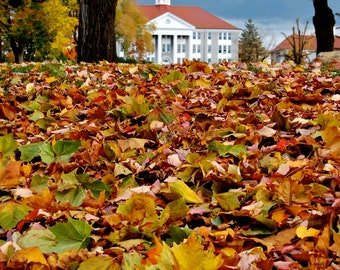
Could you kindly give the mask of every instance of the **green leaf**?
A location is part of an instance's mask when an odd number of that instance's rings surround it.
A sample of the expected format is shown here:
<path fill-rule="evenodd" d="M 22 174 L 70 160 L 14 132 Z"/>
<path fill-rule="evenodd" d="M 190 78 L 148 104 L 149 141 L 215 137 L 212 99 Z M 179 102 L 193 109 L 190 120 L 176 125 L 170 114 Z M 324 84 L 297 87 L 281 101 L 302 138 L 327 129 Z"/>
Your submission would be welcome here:
<path fill-rule="evenodd" d="M 0 153 L 2 153 L 2 156 L 7 158 L 13 156 L 15 151 L 17 147 L 17 143 L 13 136 L 13 134 L 6 134 L 8 135 L 1 136 L 0 139 Z"/>
<path fill-rule="evenodd" d="M 48 229 L 32 229 L 28 231 L 23 235 L 23 236 L 18 239 L 18 244 L 21 248 L 25 248 L 29 247 L 38 246 L 43 253 L 50 253 L 55 252 L 56 246 L 58 243 L 54 234 Z"/>
<path fill-rule="evenodd" d="M 91 227 L 89 224 L 84 221 L 80 220 L 76 220 L 69 218 L 67 223 L 59 223 L 49 229 L 55 235 L 57 243 L 55 246 L 54 251 L 58 253 L 62 253 L 66 251 L 78 250 L 87 247 L 90 241 Z"/>
<path fill-rule="evenodd" d="M 166 84 L 176 81 L 183 80 L 185 78 L 185 74 L 184 74 L 181 72 L 177 70 L 175 70 L 173 71 L 169 74 L 164 77 L 164 78 L 159 81 Z"/>
<path fill-rule="evenodd" d="M 43 144 L 47 144 L 44 142 L 38 142 L 40 143 L 29 144 L 21 146 L 18 147 L 18 148 L 21 153 L 20 159 L 25 162 L 30 161 L 34 158 L 40 156 L 41 151 L 41 147 Z"/>
<path fill-rule="evenodd" d="M 79 141 L 74 141 L 64 140 L 60 140 L 62 141 L 57 141 L 53 147 L 53 150 L 56 155 L 56 157 L 57 161 L 62 160 L 60 161 L 69 162 L 70 158 L 73 153 L 78 151 L 79 147 L 81 146 L 81 142 Z"/>
<path fill-rule="evenodd" d="M 99 198 L 100 193 L 103 191 L 105 191 L 106 195 L 107 195 L 112 192 L 111 191 L 110 187 L 103 182 L 101 181 L 92 181 L 94 182 L 89 182 L 84 184 L 84 187 L 87 189 L 91 190 L 92 193 L 95 198 Z"/>
<path fill-rule="evenodd" d="M 45 176 L 41 176 L 37 174 L 33 176 L 32 179 L 31 183 L 30 188 L 40 194 L 41 194 L 44 189 L 48 189 L 48 186 L 47 186 L 49 178 Z"/>
<path fill-rule="evenodd" d="M 36 122 L 37 120 L 42 119 L 45 117 L 44 113 L 43 113 L 39 111 L 35 111 L 32 115 L 33 116 L 29 117 L 29 120 Z"/>
<path fill-rule="evenodd" d="M 55 161 L 55 159 L 52 147 L 49 143 L 42 143 L 40 147 L 40 151 L 39 155 L 40 155 L 42 161 L 48 165 Z"/>
<path fill-rule="evenodd" d="M 86 193 L 84 188 L 80 186 L 77 186 L 77 187 L 62 191 L 56 191 L 55 194 L 57 201 L 62 202 L 69 202 L 72 206 L 76 207 L 81 205 L 84 199 L 85 199 Z"/>
<path fill-rule="evenodd" d="M 187 224 L 185 227 L 171 226 L 169 228 L 171 238 L 167 238 L 166 243 L 169 245 L 175 242 L 176 243 L 178 244 L 191 235 L 192 231 L 188 226 Z"/>
<path fill-rule="evenodd" d="M 123 255 L 123 260 L 122 269 L 128 270 L 132 270 L 136 269 L 136 266 L 140 266 L 142 263 L 143 258 L 141 254 L 136 252 L 137 251 L 133 251 L 128 253 L 124 252 Z"/>
<path fill-rule="evenodd" d="M 220 155 L 224 157 L 231 155 L 238 157 L 242 154 L 246 154 L 247 152 L 247 148 L 243 145 L 239 144 L 233 145 L 225 145 L 218 141 L 211 141 L 208 146 L 208 150 L 217 152 Z"/>
<path fill-rule="evenodd" d="M 225 211 L 231 211 L 236 209 L 241 206 L 240 205 L 239 196 L 241 195 L 240 192 L 225 192 L 227 193 L 223 193 L 215 195 L 216 200 Z"/>
<path fill-rule="evenodd" d="M 179 199 L 171 202 L 167 204 L 163 212 L 162 211 L 162 215 L 166 213 L 169 215 L 167 216 L 173 220 L 176 220 L 182 218 L 186 215 L 189 210 L 189 208 L 186 204 L 186 201 L 183 197 Z"/>
<path fill-rule="evenodd" d="M 160 121 L 167 125 L 171 124 L 176 118 L 172 113 L 165 109 L 162 109 L 158 107 L 152 110 L 147 117 L 147 121 L 150 123 L 153 121 Z"/>
<path fill-rule="evenodd" d="M 13 229 L 18 223 L 19 222 L 26 217 L 28 213 L 32 210 L 32 208 L 28 206 L 19 204 L 12 202 L 8 202 L 0 211 L 0 226 L 5 229 Z"/>

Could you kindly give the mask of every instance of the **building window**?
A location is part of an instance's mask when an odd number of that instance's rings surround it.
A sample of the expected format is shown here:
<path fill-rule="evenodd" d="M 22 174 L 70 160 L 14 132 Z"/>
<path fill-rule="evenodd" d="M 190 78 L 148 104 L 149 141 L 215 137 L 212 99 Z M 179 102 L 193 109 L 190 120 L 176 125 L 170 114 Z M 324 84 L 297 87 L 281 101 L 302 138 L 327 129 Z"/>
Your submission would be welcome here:
<path fill-rule="evenodd" d="M 212 47 L 211 45 L 208 45 L 208 53 L 211 53 Z"/>
<path fill-rule="evenodd" d="M 181 44 L 177 44 L 177 53 L 180 53 L 181 51 Z"/>
<path fill-rule="evenodd" d="M 211 40 L 211 36 L 212 36 L 211 32 L 208 32 L 208 40 Z"/>
<path fill-rule="evenodd" d="M 219 32 L 219 40 L 222 40 L 222 32 Z"/>
<path fill-rule="evenodd" d="M 197 53 L 200 53 L 201 51 L 201 45 L 197 45 Z"/>
<path fill-rule="evenodd" d="M 231 45 L 228 45 L 228 52 L 230 55 L 231 51 Z"/>
<path fill-rule="evenodd" d="M 186 51 L 186 44 L 182 44 L 182 53 L 185 53 Z"/>
<path fill-rule="evenodd" d="M 223 45 L 223 53 L 225 54 L 227 51 L 227 46 L 225 45 Z"/>
<path fill-rule="evenodd" d="M 171 50 L 171 44 L 167 44 L 166 49 L 167 47 L 167 52 L 170 52 Z"/>
<path fill-rule="evenodd" d="M 196 45 L 194 43 L 193 48 L 193 53 L 196 53 Z"/>
<path fill-rule="evenodd" d="M 162 44 L 162 52 L 165 53 L 166 51 L 166 44 Z"/>
<path fill-rule="evenodd" d="M 226 40 L 227 38 L 227 33 L 225 31 L 223 34 L 223 39 Z"/>
<path fill-rule="evenodd" d="M 206 59 L 208 60 L 208 63 L 211 63 L 211 58 Z"/>
<path fill-rule="evenodd" d="M 197 32 L 197 39 L 201 39 L 201 33 L 199 32 Z"/>
<path fill-rule="evenodd" d="M 219 45 L 218 50 L 219 53 L 222 53 L 222 45 Z"/>
<path fill-rule="evenodd" d="M 193 39 L 196 39 L 196 32 L 193 32 Z"/>
<path fill-rule="evenodd" d="M 232 33 L 228 33 L 228 40 L 231 40 L 232 35 L 230 34 Z"/>

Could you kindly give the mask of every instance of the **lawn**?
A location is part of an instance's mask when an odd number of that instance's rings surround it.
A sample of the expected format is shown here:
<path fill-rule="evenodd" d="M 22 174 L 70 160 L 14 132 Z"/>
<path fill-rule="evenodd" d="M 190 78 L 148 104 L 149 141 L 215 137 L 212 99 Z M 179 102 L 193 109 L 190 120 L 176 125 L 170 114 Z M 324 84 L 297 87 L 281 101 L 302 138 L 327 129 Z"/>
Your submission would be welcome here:
<path fill-rule="evenodd" d="M 0 64 L 0 269 L 175 269 L 186 270 L 205 269 L 340 269 L 340 63 L 296 65 L 290 62 L 272 65 L 264 63 L 223 63 L 212 65 L 194 61 L 186 61 L 182 64 L 165 66 L 150 64 L 115 64 L 104 62 L 97 64 L 32 63 L 19 65 Z"/>

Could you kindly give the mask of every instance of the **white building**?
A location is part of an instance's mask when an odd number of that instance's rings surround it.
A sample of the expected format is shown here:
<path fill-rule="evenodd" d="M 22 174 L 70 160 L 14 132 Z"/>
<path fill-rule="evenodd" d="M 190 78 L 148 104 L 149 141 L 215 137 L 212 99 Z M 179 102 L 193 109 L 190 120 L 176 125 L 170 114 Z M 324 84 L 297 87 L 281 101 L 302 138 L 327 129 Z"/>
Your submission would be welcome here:
<path fill-rule="evenodd" d="M 175 6 L 171 5 L 171 0 L 155 0 L 155 5 L 138 5 L 138 7 L 149 19 L 149 23 L 153 23 L 156 27 L 156 31 L 153 34 L 153 40 L 155 47 L 155 53 L 148 55 L 146 60 L 157 63 L 165 64 L 174 63 L 181 63 L 183 59 L 198 60 L 210 63 L 221 62 L 222 60 L 233 61 L 238 61 L 238 41 L 241 30 L 227 22 L 198 7 L 192 6 Z M 120 54 L 119 56 L 125 56 Z"/>

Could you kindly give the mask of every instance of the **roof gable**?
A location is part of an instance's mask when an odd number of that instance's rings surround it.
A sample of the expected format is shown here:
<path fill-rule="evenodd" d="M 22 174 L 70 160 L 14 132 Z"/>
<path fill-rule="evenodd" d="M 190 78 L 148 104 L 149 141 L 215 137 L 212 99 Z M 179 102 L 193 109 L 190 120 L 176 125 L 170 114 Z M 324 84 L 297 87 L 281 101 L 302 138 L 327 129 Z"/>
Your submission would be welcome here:
<path fill-rule="evenodd" d="M 194 29 L 195 27 L 187 22 L 169 12 L 167 12 L 149 21 L 152 23 L 155 23 L 157 29 L 167 28 L 165 29 Z"/>
<path fill-rule="evenodd" d="M 290 42 L 294 41 L 293 40 L 293 35 L 291 35 L 287 37 L 272 50 L 272 52 L 275 52 L 283 50 L 290 50 L 292 47 Z M 304 50 L 315 50 L 316 52 L 317 46 L 316 36 L 314 35 L 305 35 L 307 36 L 303 36 L 306 38 L 307 42 L 304 48 Z M 335 36 L 334 48 L 335 50 L 339 50 L 340 48 L 340 37 Z M 295 41 L 297 46 L 299 46 L 299 39 L 298 35 L 295 35 Z"/>
<path fill-rule="evenodd" d="M 190 6 L 181 6 L 159 5 L 138 5 L 138 8 L 144 13 L 146 17 L 152 20 L 166 13 L 170 13 L 192 25 L 198 29 L 224 29 L 239 30 L 238 28 L 229 23 L 206 11 L 198 7 Z"/>

